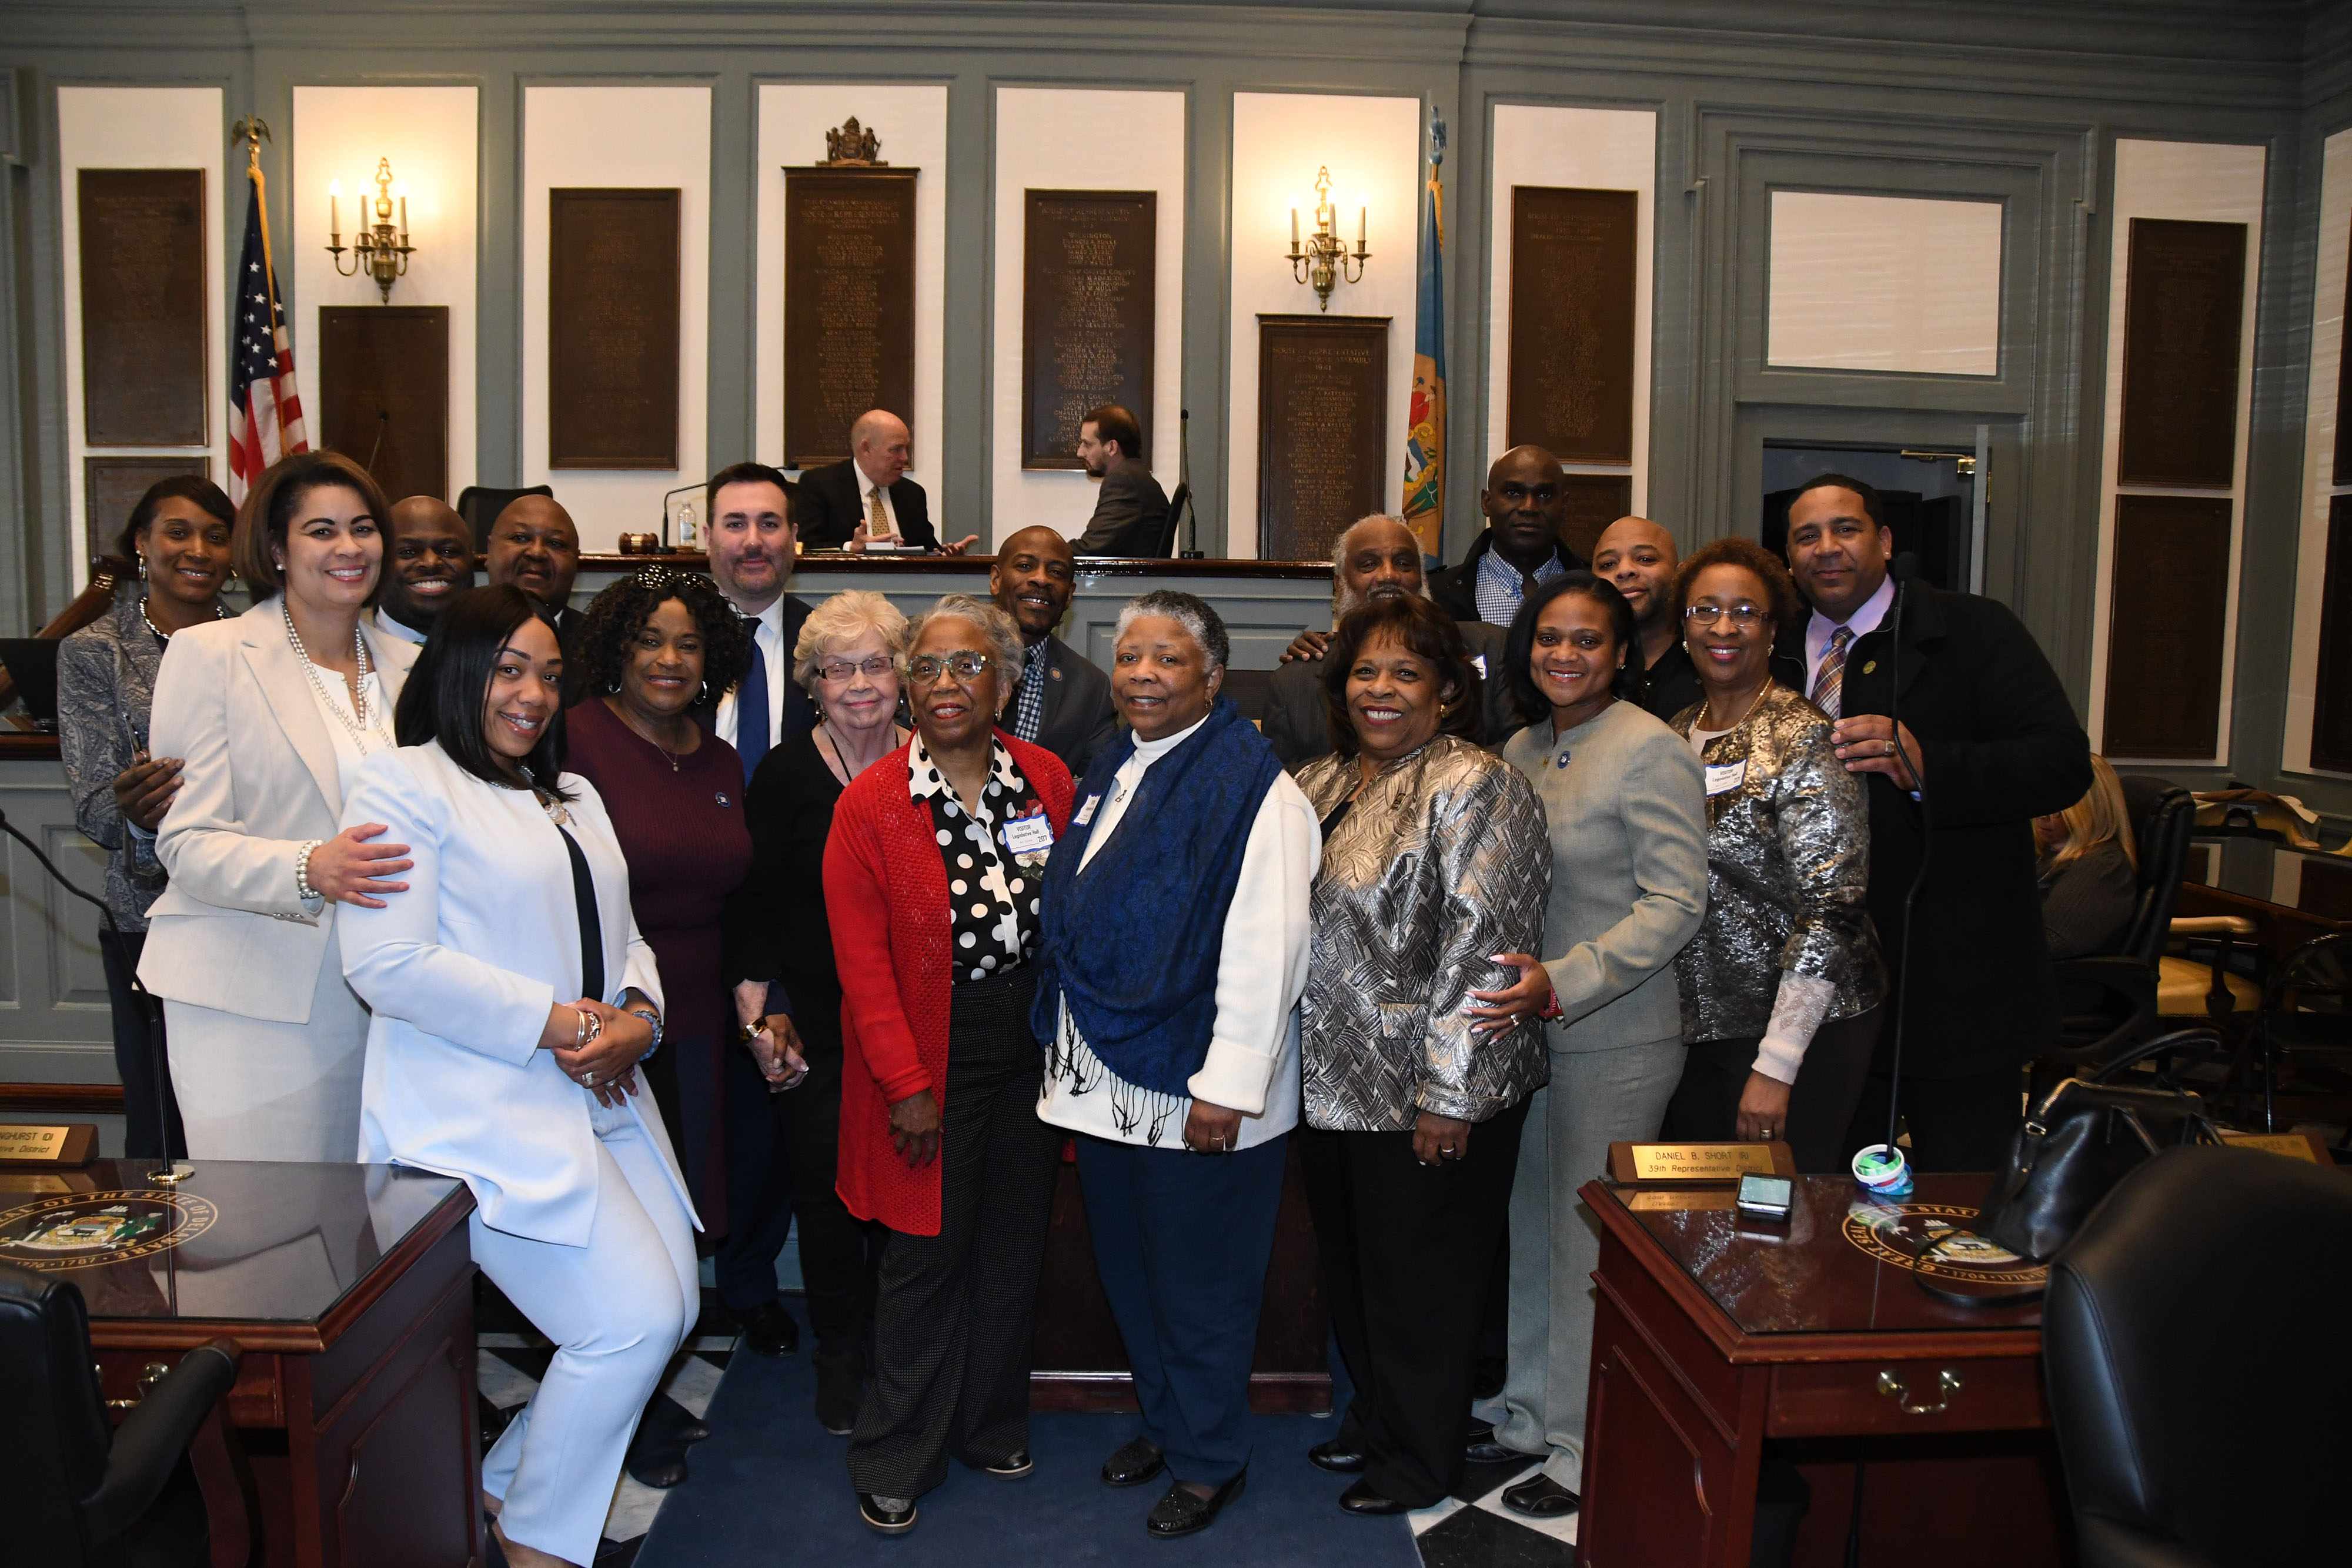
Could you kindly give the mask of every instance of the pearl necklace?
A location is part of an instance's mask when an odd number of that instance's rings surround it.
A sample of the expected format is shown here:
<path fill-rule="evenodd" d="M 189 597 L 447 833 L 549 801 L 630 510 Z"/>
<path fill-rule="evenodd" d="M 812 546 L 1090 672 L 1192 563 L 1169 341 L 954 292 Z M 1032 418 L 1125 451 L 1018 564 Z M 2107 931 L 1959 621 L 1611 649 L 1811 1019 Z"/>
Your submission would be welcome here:
<path fill-rule="evenodd" d="M 355 623 L 353 636 L 358 674 L 357 723 L 331 698 L 296 628 L 288 604 L 281 595 L 281 615 L 289 640 L 322 703 L 351 736 L 354 745 L 363 756 L 368 751 L 368 737 L 376 727 L 367 684 L 372 670 L 363 635 Z"/>
<path fill-rule="evenodd" d="M 168 644 L 173 633 L 163 630 L 153 622 L 148 608 L 152 595 L 142 594 L 139 603 L 139 612 L 143 622 L 152 633 L 161 642 Z M 215 601 L 215 620 L 226 620 L 231 618 L 226 608 Z"/>

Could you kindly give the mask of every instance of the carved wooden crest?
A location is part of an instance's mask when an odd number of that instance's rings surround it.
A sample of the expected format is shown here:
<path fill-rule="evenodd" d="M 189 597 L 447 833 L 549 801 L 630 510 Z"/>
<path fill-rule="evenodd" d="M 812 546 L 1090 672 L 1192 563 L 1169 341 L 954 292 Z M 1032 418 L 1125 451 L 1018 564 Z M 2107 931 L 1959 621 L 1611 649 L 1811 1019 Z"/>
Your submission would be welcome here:
<path fill-rule="evenodd" d="M 838 129 L 826 131 L 827 156 L 824 166 L 870 167 L 887 167 L 887 162 L 878 159 L 879 139 L 872 128 L 862 128 L 855 116 L 851 116 Z"/>

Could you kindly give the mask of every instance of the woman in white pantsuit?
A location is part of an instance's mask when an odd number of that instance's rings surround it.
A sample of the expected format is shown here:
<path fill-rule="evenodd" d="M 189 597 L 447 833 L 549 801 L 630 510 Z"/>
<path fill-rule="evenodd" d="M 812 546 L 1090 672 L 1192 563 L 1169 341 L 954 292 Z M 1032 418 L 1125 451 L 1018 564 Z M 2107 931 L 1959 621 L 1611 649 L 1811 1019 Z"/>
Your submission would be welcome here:
<path fill-rule="evenodd" d="M 562 772 L 561 656 L 555 633 L 521 591 L 502 585 L 470 591 L 451 601 L 418 661 L 396 717 L 400 748 L 369 759 L 345 805 L 346 822 L 384 822 L 415 861 L 404 894 L 342 917 L 343 972 L 373 1010 L 361 1124 L 362 1159 L 422 1167 L 465 1179 L 478 1202 L 470 1230 L 474 1260 L 559 1349 L 535 1395 L 484 1459 L 485 1503 L 511 1564 L 591 1563 L 635 1420 L 697 1317 L 698 1292 L 691 1204 L 660 1120 L 639 1095 L 635 1064 L 659 1043 L 660 989 L 652 952 L 633 924 L 625 863 L 602 801 L 585 779 Z"/>
<path fill-rule="evenodd" d="M 416 650 L 366 625 L 383 573 L 385 498 L 365 472 L 339 454 L 290 455 L 264 474 L 241 506 L 231 538 L 231 562 L 255 599 L 236 619 L 187 627 L 173 634 L 155 683 L 149 741 L 153 756 L 184 758 L 183 785 L 156 833 L 155 852 L 172 880 L 153 906 L 139 977 L 164 1004 L 173 1082 L 193 1159 L 352 1162 L 356 1153 L 366 1013 L 331 956 L 338 904 L 367 905 L 398 894 L 405 851 L 375 822 L 338 831 L 345 795 L 363 758 L 393 747 L 391 713 Z"/>

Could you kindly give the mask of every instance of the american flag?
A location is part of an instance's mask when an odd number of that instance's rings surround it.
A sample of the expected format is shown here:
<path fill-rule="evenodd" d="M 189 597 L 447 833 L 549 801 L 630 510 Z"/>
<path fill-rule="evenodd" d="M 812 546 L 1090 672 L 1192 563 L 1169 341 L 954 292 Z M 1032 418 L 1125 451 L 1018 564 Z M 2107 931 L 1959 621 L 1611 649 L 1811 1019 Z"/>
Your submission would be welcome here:
<path fill-rule="evenodd" d="M 235 335 L 229 396 L 231 414 L 227 489 L 231 501 L 239 503 L 266 469 L 281 456 L 309 450 L 290 344 L 278 305 L 268 242 L 261 177 L 257 169 L 249 172 L 250 208 L 234 294 Z"/>

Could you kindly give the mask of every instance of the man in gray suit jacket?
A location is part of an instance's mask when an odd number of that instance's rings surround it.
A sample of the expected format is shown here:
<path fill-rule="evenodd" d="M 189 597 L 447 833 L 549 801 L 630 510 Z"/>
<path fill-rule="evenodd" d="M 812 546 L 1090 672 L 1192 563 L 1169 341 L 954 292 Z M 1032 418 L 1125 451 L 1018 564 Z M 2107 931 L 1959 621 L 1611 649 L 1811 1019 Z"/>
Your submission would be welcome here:
<path fill-rule="evenodd" d="M 1425 592 L 1420 541 L 1399 518 L 1375 514 L 1353 524 L 1334 546 L 1333 622 L 1369 601 Z M 1269 681 L 1263 732 L 1285 766 L 1290 768 L 1333 750 L 1324 685 L 1326 634 L 1303 632 Z M 1490 748 L 1498 750 L 1505 737 L 1520 727 L 1500 664 L 1507 629 L 1475 621 L 1457 622 L 1482 676 L 1483 741 Z"/>
<path fill-rule="evenodd" d="M 1151 557 L 1165 553 L 1161 538 L 1170 505 L 1167 497 L 1139 455 L 1143 438 L 1136 417 L 1122 406 L 1108 403 L 1088 413 L 1082 421 L 1076 450 L 1089 475 L 1103 481 L 1095 510 L 1074 551 L 1078 556 Z"/>
<path fill-rule="evenodd" d="M 1083 778 L 1090 762 L 1116 734 L 1116 716 L 1108 675 L 1052 633 L 1066 612 L 1075 589 L 1075 558 L 1069 542 L 1055 528 L 1036 525 L 1015 532 L 1000 549 L 990 572 L 991 597 L 1019 624 L 1027 655 L 1010 716 L 1013 734 L 1051 751 L 1068 767 L 1074 779 Z"/>

